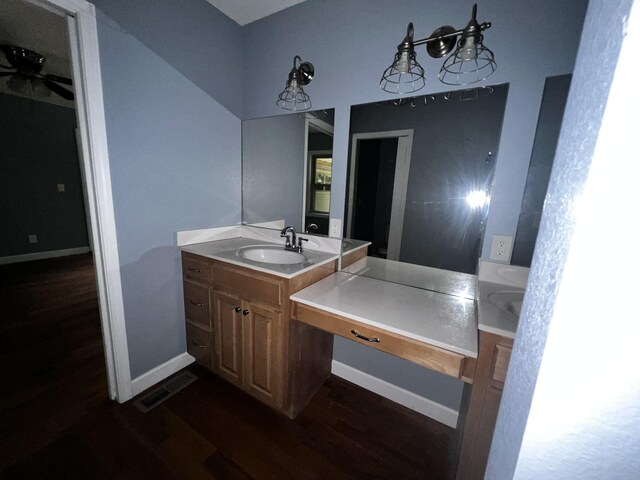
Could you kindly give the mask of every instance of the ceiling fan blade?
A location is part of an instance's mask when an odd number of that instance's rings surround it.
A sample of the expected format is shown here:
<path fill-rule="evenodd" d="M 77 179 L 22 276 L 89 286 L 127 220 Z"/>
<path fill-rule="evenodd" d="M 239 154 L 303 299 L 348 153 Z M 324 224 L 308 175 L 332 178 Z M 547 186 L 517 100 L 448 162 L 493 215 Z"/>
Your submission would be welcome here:
<path fill-rule="evenodd" d="M 51 81 L 46 78 L 45 77 L 42 81 L 50 90 L 63 98 L 67 100 L 74 100 L 74 93 L 69 90 Z"/>
<path fill-rule="evenodd" d="M 0 64 L 0 68 L 9 69 L 14 69 L 14 67 L 10 66 L 8 66 Z"/>
<path fill-rule="evenodd" d="M 72 80 L 69 78 L 51 74 L 45 74 L 44 77 L 46 79 L 54 82 L 61 83 L 67 85 L 72 85 Z"/>

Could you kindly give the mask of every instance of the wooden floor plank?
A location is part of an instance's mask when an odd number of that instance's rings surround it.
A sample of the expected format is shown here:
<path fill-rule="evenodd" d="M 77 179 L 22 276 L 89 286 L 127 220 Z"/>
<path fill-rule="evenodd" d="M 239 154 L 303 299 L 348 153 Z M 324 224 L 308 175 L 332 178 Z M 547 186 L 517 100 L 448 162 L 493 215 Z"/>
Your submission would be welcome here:
<path fill-rule="evenodd" d="M 292 420 L 272 410 L 211 373 L 196 366 L 188 367 L 198 380 L 144 415 L 130 401 L 123 405 L 109 402 L 92 257 L 85 255 L 0 266 L 0 470 L 1 479 L 36 478 L 153 479 L 229 479 L 233 480 L 292 479 L 451 479 L 454 475 L 455 431 L 332 375 L 297 419 Z"/>

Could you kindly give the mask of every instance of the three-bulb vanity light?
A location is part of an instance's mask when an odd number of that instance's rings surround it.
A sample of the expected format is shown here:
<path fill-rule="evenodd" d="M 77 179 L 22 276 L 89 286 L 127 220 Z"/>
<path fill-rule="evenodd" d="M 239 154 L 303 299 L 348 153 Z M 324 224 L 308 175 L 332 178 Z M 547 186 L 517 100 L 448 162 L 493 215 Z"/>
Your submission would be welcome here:
<path fill-rule="evenodd" d="M 484 46 L 482 31 L 491 27 L 491 22 L 484 22 L 479 25 L 476 19 L 477 4 L 474 4 L 471 19 L 465 28 L 457 31 L 452 26 L 443 26 L 434 31 L 430 37 L 414 41 L 414 31 L 413 24 L 409 23 L 404 40 L 399 44 L 392 65 L 385 70 L 380 81 L 380 87 L 387 92 L 398 94 L 404 94 L 417 91 L 425 86 L 425 71 L 416 59 L 415 46 L 425 45 L 429 55 L 434 58 L 442 58 L 451 52 L 456 45 L 456 39 L 460 36 L 456 49 L 444 62 L 438 76 L 441 82 L 450 85 L 468 85 L 484 80 L 496 70 L 496 64 L 493 52 Z"/>

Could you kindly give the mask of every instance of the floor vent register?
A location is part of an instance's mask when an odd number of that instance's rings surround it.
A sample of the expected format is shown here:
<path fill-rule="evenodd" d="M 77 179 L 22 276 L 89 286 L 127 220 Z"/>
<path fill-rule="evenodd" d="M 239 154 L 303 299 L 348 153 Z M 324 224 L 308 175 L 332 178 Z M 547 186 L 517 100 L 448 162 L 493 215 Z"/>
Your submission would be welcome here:
<path fill-rule="evenodd" d="M 134 405 L 141 411 L 145 413 L 151 410 L 196 380 L 197 378 L 194 374 L 184 371 L 167 381 L 163 385 L 147 394 L 142 398 L 134 402 Z"/>

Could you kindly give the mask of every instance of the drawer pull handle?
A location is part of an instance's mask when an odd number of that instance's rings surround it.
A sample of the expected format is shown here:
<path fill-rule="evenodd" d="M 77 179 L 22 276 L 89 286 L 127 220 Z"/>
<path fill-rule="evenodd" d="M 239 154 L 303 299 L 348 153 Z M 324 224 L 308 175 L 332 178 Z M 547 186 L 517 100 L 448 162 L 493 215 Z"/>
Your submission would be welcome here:
<path fill-rule="evenodd" d="M 368 342 L 379 343 L 380 339 L 376 337 L 367 337 L 358 333 L 356 330 L 351 330 L 351 333 L 356 337 L 360 339 L 364 340 Z"/>
<path fill-rule="evenodd" d="M 244 316 L 247 316 L 249 314 L 249 310 L 248 309 L 244 309 L 246 310 L 242 310 L 244 311 L 242 312 Z"/>
<path fill-rule="evenodd" d="M 201 269 L 193 267 L 188 267 L 188 270 L 192 272 L 199 273 L 203 272 L 202 271 Z"/>
<path fill-rule="evenodd" d="M 199 307 L 203 307 L 204 305 L 203 303 L 199 303 L 193 300 L 190 300 L 190 303 L 195 306 Z"/>
<path fill-rule="evenodd" d="M 238 313 L 241 312 L 242 308 L 238 306 L 237 308 L 236 306 L 234 310 L 236 310 L 234 311 Z"/>
<path fill-rule="evenodd" d="M 193 342 L 192 340 L 192 345 L 198 348 L 206 348 L 206 345 L 204 344 L 199 343 L 194 340 Z"/>

